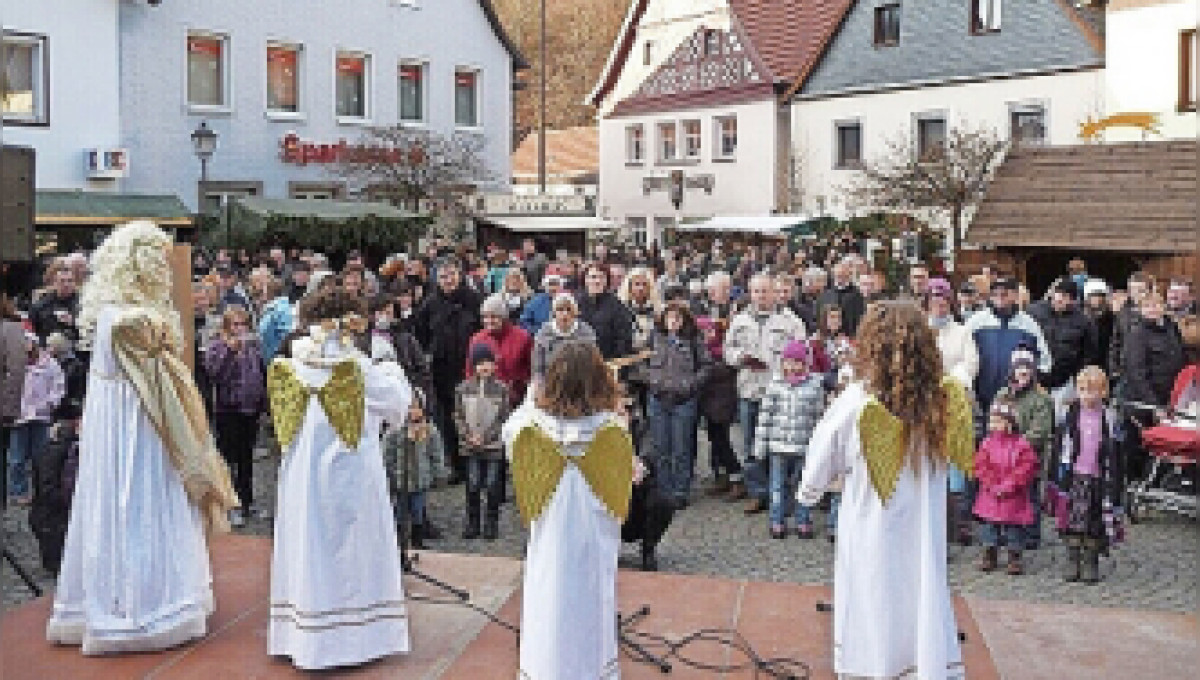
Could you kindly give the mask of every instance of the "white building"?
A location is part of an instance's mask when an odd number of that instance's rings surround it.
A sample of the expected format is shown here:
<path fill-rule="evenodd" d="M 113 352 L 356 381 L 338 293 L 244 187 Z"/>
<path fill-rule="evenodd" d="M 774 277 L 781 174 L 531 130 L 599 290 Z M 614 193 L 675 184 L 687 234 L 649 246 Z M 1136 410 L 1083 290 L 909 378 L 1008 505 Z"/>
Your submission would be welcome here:
<path fill-rule="evenodd" d="M 1103 9 L 1055 0 L 900 0 L 863 0 L 850 6 L 833 38 L 792 87 L 792 151 L 798 169 L 796 191 L 804 210 L 844 217 L 871 207 L 855 204 L 847 190 L 856 180 L 862 162 L 889 152 L 891 143 L 910 144 L 917 153 L 941 142 L 953 126 L 988 127 L 1019 144 L 1078 144 L 1081 124 L 1105 112 Z"/>
<path fill-rule="evenodd" d="M 1200 22 L 1200 4 L 1193 0 L 1109 0 L 1107 18 L 1106 114 L 1151 113 L 1158 117 L 1158 132 L 1144 136 L 1140 130 L 1127 127 L 1113 127 L 1105 131 L 1104 139 L 1108 142 L 1147 139 L 1195 139 L 1200 133 L 1197 121 L 1197 100 L 1200 95 L 1200 45 L 1197 38 L 1197 27 Z"/>
<path fill-rule="evenodd" d="M 7 87 L 2 96 L 3 124 L 2 143 L 35 148 L 37 188 L 112 191 L 120 189 L 127 159 L 121 152 L 119 89 L 119 0 L 3 0 L 0 17 L 3 27 L 3 68 Z"/>
<path fill-rule="evenodd" d="M 657 240 L 663 229 L 678 223 L 718 216 L 762 217 L 790 210 L 790 111 L 781 97 L 830 32 L 849 0 L 778 0 L 768 3 L 751 0 L 633 0 L 604 70 L 588 101 L 598 108 L 600 161 L 599 215 L 631 229 L 637 239 Z M 685 188 L 680 209 L 676 211 L 667 195 L 668 177 L 681 172 Z"/>

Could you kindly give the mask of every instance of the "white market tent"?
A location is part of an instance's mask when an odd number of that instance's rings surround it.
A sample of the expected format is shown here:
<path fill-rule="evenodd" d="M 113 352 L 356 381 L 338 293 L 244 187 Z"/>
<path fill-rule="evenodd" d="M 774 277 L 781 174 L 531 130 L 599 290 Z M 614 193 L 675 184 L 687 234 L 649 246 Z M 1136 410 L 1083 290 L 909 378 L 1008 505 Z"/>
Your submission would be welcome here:
<path fill-rule="evenodd" d="M 752 233 L 765 236 L 784 237 L 786 229 L 798 226 L 810 221 L 811 216 L 801 215 L 761 215 L 757 216 L 715 216 L 704 221 L 680 224 L 675 228 L 678 232 Z"/>

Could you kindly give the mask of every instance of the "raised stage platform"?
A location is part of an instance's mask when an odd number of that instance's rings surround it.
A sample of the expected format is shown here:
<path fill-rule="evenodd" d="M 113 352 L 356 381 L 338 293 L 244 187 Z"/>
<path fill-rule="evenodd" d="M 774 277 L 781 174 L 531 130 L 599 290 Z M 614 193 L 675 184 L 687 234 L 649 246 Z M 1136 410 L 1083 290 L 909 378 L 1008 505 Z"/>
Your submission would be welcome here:
<path fill-rule="evenodd" d="M 517 674 L 516 636 L 465 607 L 416 599 L 448 600 L 444 594 L 411 577 L 408 581 L 413 653 L 349 670 L 308 674 L 266 654 L 270 540 L 230 535 L 213 542 L 212 551 L 217 603 L 208 638 L 172 651 L 107 658 L 82 657 L 77 649 L 47 645 L 43 633 L 51 601 L 43 597 L 0 618 L 0 677 L 4 680 L 107 680 L 135 678 L 214 680 L 305 677 L 512 680 Z M 969 679 L 1151 678 L 1169 680 L 1194 677 L 1198 629 L 1195 615 L 1011 603 L 956 598 L 960 628 L 968 635 L 963 647 Z M 810 664 L 813 678 L 831 679 L 831 615 L 817 612 L 815 604 L 830 597 L 827 587 L 621 571 L 618 584 L 619 602 L 629 610 L 646 603 L 652 611 L 638 629 L 675 640 L 702 628 L 736 628 L 763 657 L 791 657 Z M 420 567 L 430 575 L 469 590 L 475 604 L 519 625 L 521 563 L 509 559 L 421 552 Z M 623 658 L 622 678 L 713 678 L 717 674 L 676 665 L 670 676 Z M 735 651 L 709 644 L 689 647 L 689 657 L 710 664 L 745 662 Z M 718 677 L 752 678 L 750 671 Z"/>

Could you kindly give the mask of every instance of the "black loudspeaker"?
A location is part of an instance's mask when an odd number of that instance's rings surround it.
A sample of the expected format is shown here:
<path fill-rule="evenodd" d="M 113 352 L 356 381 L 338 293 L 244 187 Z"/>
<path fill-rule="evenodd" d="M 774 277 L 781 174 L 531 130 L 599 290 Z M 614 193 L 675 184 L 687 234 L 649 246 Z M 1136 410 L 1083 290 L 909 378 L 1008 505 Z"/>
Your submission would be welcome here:
<path fill-rule="evenodd" d="M 0 261 L 10 263 L 33 262 L 35 253 L 34 219 L 35 211 L 35 149 L 28 147 L 4 145 L 0 151 Z"/>

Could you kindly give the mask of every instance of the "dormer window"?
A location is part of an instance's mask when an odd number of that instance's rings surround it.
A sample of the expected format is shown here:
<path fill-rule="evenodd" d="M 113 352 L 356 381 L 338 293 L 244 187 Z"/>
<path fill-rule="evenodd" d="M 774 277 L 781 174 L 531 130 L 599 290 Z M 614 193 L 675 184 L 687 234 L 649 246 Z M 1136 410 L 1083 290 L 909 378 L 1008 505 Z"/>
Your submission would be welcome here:
<path fill-rule="evenodd" d="M 704 52 L 705 56 L 711 56 L 719 54 L 720 50 L 720 34 L 716 31 L 708 28 L 704 33 Z"/>
<path fill-rule="evenodd" d="M 874 39 L 874 45 L 877 47 L 898 45 L 900 38 L 900 3 L 893 3 L 880 6 L 875 8 Z"/>
<path fill-rule="evenodd" d="M 971 0 L 971 18 L 970 27 L 971 33 L 976 35 L 999 32 L 1001 28 L 1001 14 L 1002 0 Z"/>

